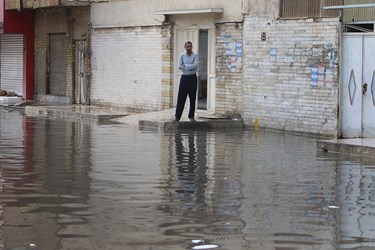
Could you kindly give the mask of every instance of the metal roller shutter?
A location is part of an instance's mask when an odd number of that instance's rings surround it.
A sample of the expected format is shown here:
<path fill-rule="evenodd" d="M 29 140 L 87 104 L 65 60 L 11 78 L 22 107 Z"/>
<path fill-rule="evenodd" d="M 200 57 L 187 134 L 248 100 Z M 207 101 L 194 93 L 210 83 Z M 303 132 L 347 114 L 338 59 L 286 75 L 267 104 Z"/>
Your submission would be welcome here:
<path fill-rule="evenodd" d="M 8 91 L 14 92 L 18 95 L 22 96 L 23 76 L 23 34 L 5 34 L 0 36 L 1 44 L 1 50 L 0 54 L 1 60 L 1 76 L 0 89 Z"/>

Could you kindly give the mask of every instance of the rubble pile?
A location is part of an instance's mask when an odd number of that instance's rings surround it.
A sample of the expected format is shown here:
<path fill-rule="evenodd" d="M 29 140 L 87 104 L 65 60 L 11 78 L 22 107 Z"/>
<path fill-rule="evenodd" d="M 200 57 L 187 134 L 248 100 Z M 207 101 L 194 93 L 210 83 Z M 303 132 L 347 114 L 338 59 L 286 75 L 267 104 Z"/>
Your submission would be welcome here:
<path fill-rule="evenodd" d="M 14 92 L 10 92 L 9 90 L 9 92 L 5 90 L 0 90 L 0 96 L 13 96 L 11 97 L 16 96 L 18 95 Z"/>

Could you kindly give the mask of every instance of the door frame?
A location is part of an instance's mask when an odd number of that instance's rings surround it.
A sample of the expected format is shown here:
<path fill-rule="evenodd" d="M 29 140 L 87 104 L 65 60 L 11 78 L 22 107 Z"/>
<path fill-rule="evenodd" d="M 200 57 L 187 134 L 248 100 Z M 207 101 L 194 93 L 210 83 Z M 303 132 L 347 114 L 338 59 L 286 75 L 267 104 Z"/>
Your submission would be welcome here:
<path fill-rule="evenodd" d="M 87 41 L 85 40 L 75 40 L 75 74 L 74 99 L 74 103 L 79 104 L 88 104 L 88 98 L 87 94 L 88 92 L 87 79 L 85 63 L 85 59 L 87 52 Z"/>
<path fill-rule="evenodd" d="M 200 28 L 181 28 L 174 26 L 174 34 L 173 69 L 173 107 L 175 107 L 177 103 L 177 99 L 179 84 L 179 82 L 181 75 L 180 71 L 178 69 L 178 62 L 180 54 L 184 52 L 184 43 L 187 41 L 191 41 L 193 44 L 193 51 L 198 53 L 199 49 L 199 30 L 208 30 L 208 41 L 207 76 L 207 111 L 215 111 L 215 98 L 216 88 L 215 84 L 216 74 L 216 31 L 215 27 L 210 29 Z M 199 72 L 197 76 L 199 80 Z M 198 102 L 198 97 L 195 101 Z M 188 100 L 186 103 L 188 104 Z"/>

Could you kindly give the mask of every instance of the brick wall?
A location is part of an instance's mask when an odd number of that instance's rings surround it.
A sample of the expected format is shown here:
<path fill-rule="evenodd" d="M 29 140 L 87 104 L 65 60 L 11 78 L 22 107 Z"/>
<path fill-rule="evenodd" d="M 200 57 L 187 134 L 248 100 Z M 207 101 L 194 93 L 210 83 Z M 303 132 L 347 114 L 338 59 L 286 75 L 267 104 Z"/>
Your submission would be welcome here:
<path fill-rule="evenodd" d="M 171 94 L 170 87 L 171 78 L 170 44 L 170 33 L 168 29 L 164 29 L 160 27 L 133 27 L 129 28 L 120 28 L 94 29 L 92 32 L 92 46 L 91 65 L 92 69 L 91 90 L 91 104 L 109 105 L 139 110 L 160 110 L 168 105 L 168 100 Z"/>
<path fill-rule="evenodd" d="M 216 41 L 217 45 L 216 56 L 217 56 L 216 63 L 216 103 L 215 112 L 219 114 L 227 114 L 242 113 L 242 100 L 243 78 L 242 80 L 243 68 L 242 62 L 243 54 L 241 51 L 243 47 L 243 28 L 241 23 L 227 23 L 225 24 L 217 24 L 217 37 Z"/>
<path fill-rule="evenodd" d="M 65 95 L 71 97 L 74 95 L 74 79 L 75 55 L 74 40 L 87 39 L 88 34 L 89 12 L 89 8 L 85 7 L 79 8 L 78 7 L 71 11 L 63 8 L 54 8 L 50 9 L 36 10 L 35 19 L 35 36 L 34 41 L 35 71 L 35 94 L 43 95 L 46 94 L 46 85 L 48 81 L 47 76 L 47 70 L 49 47 L 49 34 L 66 34 L 66 64 L 66 86 Z"/>
<path fill-rule="evenodd" d="M 173 53 L 172 55 L 173 47 L 173 34 L 171 26 L 163 26 L 161 33 L 161 61 L 162 65 L 161 82 L 161 109 L 167 109 L 172 107 L 173 93 Z"/>
<path fill-rule="evenodd" d="M 280 130 L 335 136 L 337 129 L 338 83 L 338 53 L 340 24 L 338 19 L 304 20 L 276 20 L 258 17 L 245 17 L 244 26 L 244 69 L 243 102 L 244 106 L 243 117 L 246 125 L 254 126 L 258 124 L 262 127 Z"/>

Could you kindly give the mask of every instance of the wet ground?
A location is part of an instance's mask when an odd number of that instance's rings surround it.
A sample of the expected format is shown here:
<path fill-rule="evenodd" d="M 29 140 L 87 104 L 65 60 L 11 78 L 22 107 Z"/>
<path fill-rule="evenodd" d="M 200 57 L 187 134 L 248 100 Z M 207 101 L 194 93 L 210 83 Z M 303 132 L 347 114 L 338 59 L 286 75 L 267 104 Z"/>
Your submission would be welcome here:
<path fill-rule="evenodd" d="M 15 111 L 11 112 L 0 109 L 0 249 L 220 249 L 375 249 L 375 160 L 316 152 L 316 139 L 268 132 L 238 131 L 213 132 L 189 131 L 167 133 L 139 128 L 134 125 L 81 123 L 57 119 L 26 117 Z"/>

